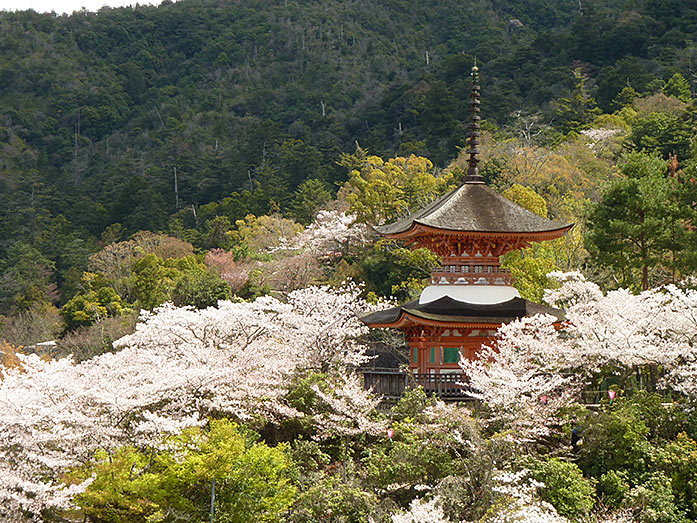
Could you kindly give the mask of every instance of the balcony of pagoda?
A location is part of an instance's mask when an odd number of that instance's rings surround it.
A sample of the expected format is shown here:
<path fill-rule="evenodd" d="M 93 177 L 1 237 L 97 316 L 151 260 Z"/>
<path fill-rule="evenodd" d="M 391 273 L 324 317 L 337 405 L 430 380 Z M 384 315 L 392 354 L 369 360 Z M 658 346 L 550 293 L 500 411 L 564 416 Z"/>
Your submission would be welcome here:
<path fill-rule="evenodd" d="M 372 369 L 362 371 L 365 390 L 371 390 L 385 400 L 398 400 L 406 390 L 420 386 L 428 396 L 434 395 L 445 401 L 472 401 L 471 388 L 464 382 L 465 378 L 463 373 L 457 372 L 442 374 L 409 372 L 386 369 Z"/>
<path fill-rule="evenodd" d="M 432 271 L 430 279 L 432 285 L 487 285 L 512 286 L 512 277 L 510 271 L 497 265 L 469 265 L 449 264 Z"/>

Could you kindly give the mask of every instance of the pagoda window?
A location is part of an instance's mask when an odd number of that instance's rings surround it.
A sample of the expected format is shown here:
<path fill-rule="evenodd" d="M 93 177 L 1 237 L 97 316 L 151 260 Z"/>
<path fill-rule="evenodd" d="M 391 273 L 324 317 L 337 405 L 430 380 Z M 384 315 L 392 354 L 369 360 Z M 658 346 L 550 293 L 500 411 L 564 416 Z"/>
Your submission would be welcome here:
<path fill-rule="evenodd" d="M 458 363 L 460 359 L 460 351 L 459 347 L 443 347 L 443 363 Z"/>
<path fill-rule="evenodd" d="M 418 348 L 416 347 L 415 346 L 412 350 L 412 362 L 414 363 L 418 363 Z"/>
<path fill-rule="evenodd" d="M 482 273 L 483 271 L 483 267 L 480 265 L 478 265 L 474 267 L 474 272 L 477 273 Z"/>
<path fill-rule="evenodd" d="M 431 347 L 430 354 L 430 362 L 433 363 L 437 363 L 436 356 L 437 358 L 437 347 Z"/>

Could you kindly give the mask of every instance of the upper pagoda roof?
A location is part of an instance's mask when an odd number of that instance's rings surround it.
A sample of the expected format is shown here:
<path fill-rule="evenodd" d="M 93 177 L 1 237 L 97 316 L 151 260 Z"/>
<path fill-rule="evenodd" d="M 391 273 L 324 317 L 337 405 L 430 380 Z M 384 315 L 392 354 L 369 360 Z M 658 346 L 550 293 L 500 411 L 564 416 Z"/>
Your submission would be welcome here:
<path fill-rule="evenodd" d="M 570 229 L 574 224 L 561 224 L 542 217 L 512 202 L 484 183 L 480 181 L 468 181 L 448 194 L 406 217 L 391 224 L 376 227 L 377 232 L 386 236 L 399 235 L 416 228 L 420 225 L 427 228 L 461 232 L 477 232 L 519 234 L 549 233 L 558 231 L 560 235 Z"/>
<path fill-rule="evenodd" d="M 361 317 L 362 321 L 372 327 L 401 327 L 405 320 L 409 323 L 429 323 L 453 325 L 459 324 L 498 325 L 512 321 L 519 318 L 533 316 L 537 314 L 548 314 L 554 316 L 558 322 L 565 321 L 565 316 L 562 310 L 535 303 L 518 297 L 501 303 L 491 304 L 475 304 L 458 301 L 446 296 L 432 302 L 420 304 L 418 300 L 385 310 L 372 313 Z"/>

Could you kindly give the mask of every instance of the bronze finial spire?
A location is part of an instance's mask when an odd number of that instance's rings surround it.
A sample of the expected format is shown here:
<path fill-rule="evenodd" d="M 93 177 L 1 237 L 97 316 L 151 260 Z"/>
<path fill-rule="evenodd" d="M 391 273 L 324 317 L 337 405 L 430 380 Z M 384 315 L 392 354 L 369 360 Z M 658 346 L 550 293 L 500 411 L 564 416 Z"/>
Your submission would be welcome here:
<path fill-rule="evenodd" d="M 480 152 L 478 148 L 480 141 L 480 118 L 479 114 L 480 110 L 480 91 L 478 69 L 475 58 L 471 73 L 472 77 L 471 106 L 471 124 L 470 131 L 468 135 L 468 148 L 466 152 L 469 156 L 467 174 L 464 179 L 464 183 L 485 183 L 484 177 L 480 175 L 477 166 L 480 160 L 477 156 Z"/>

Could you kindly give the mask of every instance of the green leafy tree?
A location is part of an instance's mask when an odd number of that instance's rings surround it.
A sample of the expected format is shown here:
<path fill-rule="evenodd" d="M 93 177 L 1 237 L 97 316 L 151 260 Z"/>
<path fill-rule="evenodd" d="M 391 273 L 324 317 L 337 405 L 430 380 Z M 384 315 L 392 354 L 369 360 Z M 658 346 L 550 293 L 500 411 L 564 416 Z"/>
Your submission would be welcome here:
<path fill-rule="evenodd" d="M 672 96 L 684 102 L 689 102 L 691 99 L 691 92 L 690 85 L 686 78 L 681 73 L 675 73 L 666 83 L 662 89 L 663 93 L 668 96 Z"/>
<path fill-rule="evenodd" d="M 334 521 L 370 521 L 370 517 L 379 503 L 378 497 L 372 492 L 363 488 L 358 481 L 352 480 L 344 481 L 340 477 L 323 474 L 313 475 L 309 486 L 299 494 L 288 519 L 292 523 L 320 523 L 327 520 L 328 516 Z"/>
<path fill-rule="evenodd" d="M 153 254 L 148 254 L 134 263 L 131 279 L 134 296 L 137 305 L 142 308 L 152 309 L 167 301 L 172 301 L 178 306 L 189 305 L 200 308 L 216 305 L 219 300 L 229 299 L 233 296 L 230 287 L 217 273 L 214 269 L 210 269 L 196 256 L 192 255 L 181 258 L 172 258 L 164 260 Z"/>
<path fill-rule="evenodd" d="M 122 302 L 120 297 L 113 288 L 107 286 L 103 286 L 93 290 L 79 294 L 70 299 L 60 310 L 67 332 L 78 327 L 85 326 L 98 322 L 108 317 L 114 317 L 122 314 L 127 311 Z"/>
<path fill-rule="evenodd" d="M 658 468 L 664 472 L 671 480 L 672 489 L 681 505 L 687 509 L 687 516 L 693 521 L 697 516 L 697 443 L 683 431 L 675 439 L 671 441 L 660 451 L 658 459 Z"/>
<path fill-rule="evenodd" d="M 574 78 L 576 82 L 574 90 L 570 97 L 560 99 L 556 103 L 556 112 L 557 123 L 563 132 L 579 131 L 592 122 L 602 111 L 597 107 L 595 100 L 589 94 L 585 84 L 587 78 L 580 68 L 576 68 L 573 72 Z"/>
<path fill-rule="evenodd" d="M 294 219 L 300 223 L 307 225 L 312 221 L 315 215 L 322 205 L 331 199 L 331 195 L 322 181 L 313 178 L 305 181 L 298 188 L 294 194 L 291 206 L 291 214 Z"/>
<path fill-rule="evenodd" d="M 554 506 L 560 515 L 575 519 L 581 518 L 589 513 L 595 503 L 595 489 L 592 482 L 584 478 L 581 469 L 574 463 L 566 461 L 559 458 L 552 458 L 546 461 L 538 461 L 530 467 L 534 478 L 544 484 L 540 491 L 541 498 Z"/>
<path fill-rule="evenodd" d="M 171 299 L 171 293 L 181 272 L 177 268 L 165 265 L 165 261 L 153 254 L 149 254 L 139 259 L 133 265 L 133 269 L 131 278 L 132 282 L 133 296 L 138 307 L 150 310 L 163 303 Z"/>
<path fill-rule="evenodd" d="M 551 281 L 547 278 L 547 274 L 556 270 L 567 270 L 573 268 L 578 261 L 575 253 L 582 248 L 578 245 L 581 241 L 580 235 L 573 229 L 565 238 L 534 244 L 528 248 L 511 252 L 502 257 L 502 266 L 511 272 L 514 284 L 523 298 L 538 302 L 542 300 L 544 290 L 550 287 Z M 547 218 L 547 204 L 544 198 L 535 192 L 532 188 L 516 184 L 501 193 L 507 198 L 530 211 Z"/>
<path fill-rule="evenodd" d="M 432 270 L 440 264 L 440 259 L 436 254 L 427 249 L 417 249 L 413 250 L 400 246 L 395 241 L 383 240 L 377 242 L 372 249 L 367 250 L 362 258 L 356 262 L 361 272 L 361 279 L 366 282 L 368 290 L 375 292 L 382 296 L 393 296 L 400 300 L 414 299 L 427 284 Z"/>
<path fill-rule="evenodd" d="M 217 305 L 218 300 L 227 300 L 232 298 L 232 292 L 229 284 L 220 277 L 215 270 L 208 269 L 204 264 L 197 260 L 189 259 L 181 259 L 176 264 L 181 271 L 171 292 L 172 300 L 176 306 L 190 305 L 200 309 Z"/>
<path fill-rule="evenodd" d="M 354 155 L 343 155 L 341 164 L 350 169 L 349 180 L 342 190 L 350 206 L 350 212 L 355 213 L 359 221 L 374 225 L 379 225 L 403 216 L 430 202 L 454 187 L 454 182 L 452 173 L 438 175 L 434 170 L 433 164 L 426 158 L 413 155 L 407 158 L 399 157 L 386 160 L 376 156 L 367 156 L 360 148 Z"/>
<path fill-rule="evenodd" d="M 672 181 L 667 175 L 667 162 L 645 153 L 631 153 L 625 157 L 621 166 L 623 177 L 608 184 L 603 191 L 601 201 L 592 208 L 588 217 L 586 242 L 595 262 L 612 269 L 616 280 L 619 285 L 636 289 L 646 289 L 650 287 L 652 273 L 656 273 L 660 267 L 670 263 L 666 246 L 666 235 L 676 227 L 681 227 L 678 216 L 671 213 L 667 204 L 675 199 L 675 191 Z"/>
<path fill-rule="evenodd" d="M 19 241 L 12 244 L 4 258 L 0 260 L 0 313 L 26 311 L 37 305 L 49 303 L 56 298 L 55 287 L 52 283 L 55 263 L 45 257 L 36 249 L 26 242 Z"/>
<path fill-rule="evenodd" d="M 254 441 L 252 436 L 241 431 L 237 425 L 227 420 L 211 420 L 209 430 L 189 429 L 179 436 L 167 438 L 162 450 L 125 447 L 111 454 L 104 452 L 98 454 L 94 463 L 79 472 L 83 475 L 94 475 L 94 481 L 78 499 L 78 503 L 85 515 L 93 520 L 107 522 L 174 522 L 183 518 L 189 521 L 208 521 L 212 483 L 215 479 L 216 500 L 214 521 L 220 523 L 244 523 L 250 521 L 268 522 L 277 521 L 295 499 L 296 489 L 293 483 L 294 470 L 287 445 L 272 447 Z"/>
<path fill-rule="evenodd" d="M 687 111 L 676 114 L 655 111 L 645 115 L 640 115 L 633 124 L 629 138 L 636 148 L 653 154 L 658 153 L 664 158 L 672 154 L 676 154 L 681 158 L 691 157 L 691 147 L 694 131 L 694 115 Z"/>
<path fill-rule="evenodd" d="M 221 248 L 225 249 L 231 246 L 230 232 L 232 228 L 232 224 L 227 216 L 216 216 L 213 218 L 206 221 L 203 242 L 207 249 Z"/>

